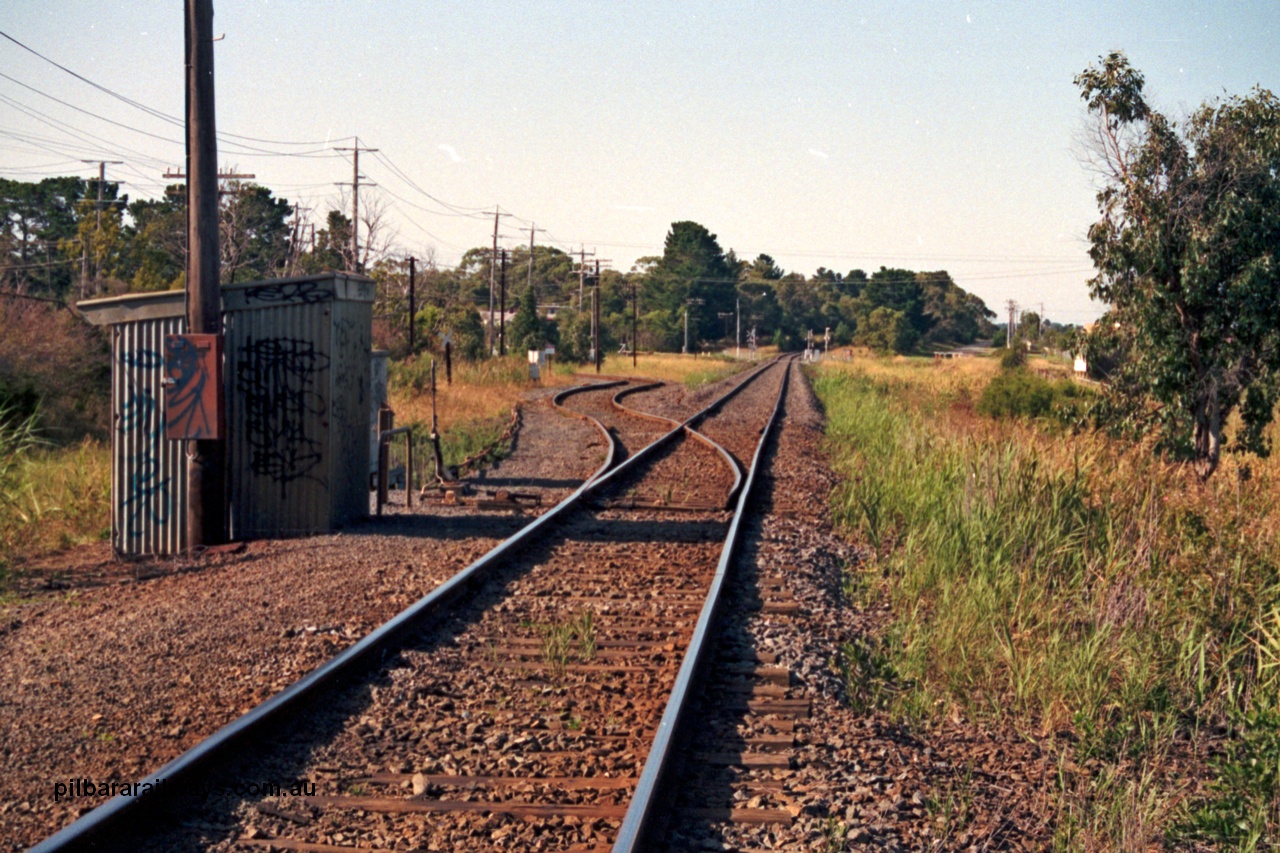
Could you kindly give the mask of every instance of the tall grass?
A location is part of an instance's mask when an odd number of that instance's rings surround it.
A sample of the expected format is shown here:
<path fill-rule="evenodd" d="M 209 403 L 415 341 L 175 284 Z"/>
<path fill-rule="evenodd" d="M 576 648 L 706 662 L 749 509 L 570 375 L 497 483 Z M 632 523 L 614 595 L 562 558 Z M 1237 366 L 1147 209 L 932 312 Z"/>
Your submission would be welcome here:
<path fill-rule="evenodd" d="M 1205 731 L 1280 705 L 1280 523 L 1276 465 L 1255 461 L 1248 481 L 1229 470 L 1207 486 L 1143 448 L 1121 445 L 1093 435 L 1072 435 L 1025 420 L 997 421 L 977 415 L 973 405 L 990 373 L 980 366 L 944 371 L 912 362 L 877 362 L 865 367 L 826 366 L 814 384 L 827 409 L 830 439 L 845 483 L 833 498 L 837 521 L 866 544 L 871 556 L 861 583 L 889 600 L 894 617 L 890 670 L 909 688 L 897 693 L 896 711 L 912 718 L 956 712 L 1013 725 L 1033 736 L 1069 735 L 1072 755 L 1110 767 L 1111 783 L 1086 791 L 1064 774 L 1061 835 L 1068 846 L 1132 847 L 1133 833 L 1173 831 L 1182 780 L 1171 772 L 1170 751 L 1202 748 Z M 1275 838 L 1276 823 L 1255 811 L 1239 820 L 1265 820 L 1259 837 Z M 1138 826 L 1123 816 L 1140 804 L 1145 816 Z M 1185 831 L 1194 834 L 1208 825 L 1188 818 Z"/>
<path fill-rule="evenodd" d="M 35 427 L 38 414 L 22 419 L 7 418 L 0 411 L 0 592 L 12 583 L 15 563 L 49 552 L 109 535 L 110 458 L 108 449 L 96 440 L 86 440 L 77 446 L 61 448 L 44 445 L 39 441 Z"/>

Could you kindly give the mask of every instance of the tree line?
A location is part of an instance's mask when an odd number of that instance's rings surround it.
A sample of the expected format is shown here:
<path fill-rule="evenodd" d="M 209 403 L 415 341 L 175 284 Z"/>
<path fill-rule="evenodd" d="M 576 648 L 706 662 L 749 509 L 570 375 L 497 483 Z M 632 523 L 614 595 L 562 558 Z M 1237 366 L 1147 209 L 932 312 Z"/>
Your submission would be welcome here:
<path fill-rule="evenodd" d="M 591 292 L 599 292 L 602 347 L 638 346 L 644 350 L 697 351 L 745 343 L 754 329 L 756 342 L 798 350 L 812 337 L 836 345 L 861 344 L 883 352 L 905 353 L 940 344 L 965 344 L 994 333 L 993 312 L 977 297 L 959 288 L 945 271 L 920 272 L 896 268 L 841 273 L 820 267 L 812 276 L 782 270 L 767 253 L 748 261 L 721 247 L 715 234 L 694 221 L 672 224 L 661 255 L 640 258 L 630 271 L 596 271 L 568 252 L 548 246 L 518 247 L 506 254 L 507 310 L 524 309 L 513 321 L 506 337 L 510 351 L 552 343 L 566 359 L 586 360 L 589 352 Z M 105 182 L 99 202 L 97 181 L 64 176 L 35 182 L 0 180 L 0 290 L 61 300 L 183 287 L 186 232 L 184 186 L 171 186 L 162 198 L 130 200 L 115 183 Z M 302 223 L 296 206 L 261 185 L 232 182 L 225 186 L 220 203 L 221 272 L 224 283 L 308 274 L 330 270 L 361 269 L 379 282 L 378 340 L 397 354 L 407 351 L 409 266 L 407 258 L 390 253 L 378 236 L 378 210 L 362 223 L 362 257 L 351 257 L 351 219 L 331 209 L 320 229 Z M 417 268 L 416 340 L 431 349 L 449 332 L 460 354 L 478 359 L 497 344 L 486 332 L 491 282 L 500 279 L 491 248 L 478 246 L 465 253 L 457 267 L 444 268 L 425 257 Z"/>

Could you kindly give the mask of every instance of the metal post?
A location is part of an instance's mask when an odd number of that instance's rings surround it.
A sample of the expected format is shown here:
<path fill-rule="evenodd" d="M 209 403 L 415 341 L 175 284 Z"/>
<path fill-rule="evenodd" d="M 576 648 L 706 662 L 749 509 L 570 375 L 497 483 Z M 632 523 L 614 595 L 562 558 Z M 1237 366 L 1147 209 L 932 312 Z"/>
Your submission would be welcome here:
<path fill-rule="evenodd" d="M 735 358 L 740 358 L 741 337 L 740 306 L 740 296 L 736 299 L 735 316 Z"/>
<path fill-rule="evenodd" d="M 414 459 L 413 448 L 414 442 L 412 428 L 406 434 L 406 508 L 412 508 L 412 502 L 414 487 L 413 481 L 414 467 Z"/>
<path fill-rule="evenodd" d="M 443 482 L 445 472 L 439 439 L 436 403 L 436 362 L 433 357 L 431 365 L 431 395 L 432 407 L 430 439 L 433 450 L 433 458 L 437 480 Z"/>
<path fill-rule="evenodd" d="M 378 438 L 378 474 L 377 497 L 377 515 L 381 516 L 383 506 L 388 500 L 389 460 L 389 442 L 384 438 L 384 434 L 394 428 L 394 415 L 391 409 L 384 405 L 379 409 L 378 416 L 379 433 Z"/>
<path fill-rule="evenodd" d="M 187 326 L 190 333 L 219 334 L 221 330 L 219 279 L 217 147 L 214 94 L 213 20 L 212 0 L 185 0 L 187 207 L 188 253 L 186 270 L 188 302 Z M 224 542 L 226 537 L 225 438 L 188 442 L 188 548 L 194 549 Z"/>

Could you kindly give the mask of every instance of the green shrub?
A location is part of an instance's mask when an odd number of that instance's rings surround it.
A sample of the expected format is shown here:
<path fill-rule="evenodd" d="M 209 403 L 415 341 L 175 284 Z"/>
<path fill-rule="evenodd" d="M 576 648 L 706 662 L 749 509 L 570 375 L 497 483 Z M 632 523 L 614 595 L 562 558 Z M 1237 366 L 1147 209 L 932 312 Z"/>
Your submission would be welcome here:
<path fill-rule="evenodd" d="M 1049 414 L 1055 400 L 1055 389 L 1051 383 L 1041 378 L 1022 371 L 1009 371 L 994 377 L 984 390 L 977 406 L 979 412 L 995 418 L 1010 417 L 1041 417 Z"/>
<path fill-rule="evenodd" d="M 1024 367 L 1026 363 L 1026 352 L 1019 346 L 1015 346 L 1010 348 L 1005 348 L 1000 355 L 1000 363 L 1002 370 L 1007 371 L 1015 370 Z"/>

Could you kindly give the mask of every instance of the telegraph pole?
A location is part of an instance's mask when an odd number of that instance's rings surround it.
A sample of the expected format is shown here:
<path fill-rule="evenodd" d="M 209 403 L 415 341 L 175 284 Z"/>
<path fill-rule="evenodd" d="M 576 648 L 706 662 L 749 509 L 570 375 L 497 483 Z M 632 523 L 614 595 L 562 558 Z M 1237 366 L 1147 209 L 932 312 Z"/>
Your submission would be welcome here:
<path fill-rule="evenodd" d="M 414 354 L 416 315 L 416 290 L 416 258 L 411 256 L 408 258 L 409 264 L 409 313 L 408 336 L 408 347 L 410 357 Z"/>
<path fill-rule="evenodd" d="M 602 362 L 600 324 L 600 260 L 595 260 L 595 279 L 593 291 L 593 303 L 592 307 L 593 317 L 593 352 L 596 374 L 600 373 Z"/>
<path fill-rule="evenodd" d="M 496 267 L 498 260 L 498 249 L 499 225 L 500 217 L 512 215 L 500 213 L 500 209 L 495 205 L 493 243 L 490 267 L 489 307 L 489 321 L 486 336 L 486 349 L 490 355 L 493 351 L 494 321 Z"/>
<path fill-rule="evenodd" d="M 100 240 L 102 227 L 101 218 L 104 201 L 105 166 L 109 164 L 114 165 L 121 164 L 125 161 L 81 160 L 81 162 L 89 164 L 97 163 L 99 167 L 99 174 L 97 190 L 96 219 L 96 233 Z M 82 239 L 82 263 L 81 294 L 82 298 L 87 295 L 88 285 L 88 260 L 87 245 Z M 95 281 L 99 275 L 95 263 Z M 95 295 L 98 288 L 95 287 Z"/>
<path fill-rule="evenodd" d="M 580 263 L 579 270 L 580 284 L 578 308 L 580 312 L 584 307 L 584 289 L 586 272 L 585 260 L 589 253 L 593 258 L 596 252 L 586 253 L 584 246 L 580 246 Z"/>
<path fill-rule="evenodd" d="M 362 150 L 368 152 L 375 152 L 380 149 L 361 147 L 357 136 L 353 147 L 334 147 L 334 151 L 351 151 L 353 156 L 352 204 L 351 241 L 352 262 L 350 271 L 359 273 L 360 269 L 358 243 L 358 222 L 360 175 L 358 164 L 359 160 L 359 154 Z M 371 187 L 377 184 L 366 184 Z"/>
<path fill-rule="evenodd" d="M 528 263 L 528 287 L 532 289 L 533 285 L 534 257 L 534 236 L 536 231 L 545 231 L 545 229 L 539 229 L 532 225 L 530 227 L 529 262 Z"/>
<path fill-rule="evenodd" d="M 1013 340 L 1015 333 L 1015 313 L 1018 307 L 1016 301 L 1010 299 L 1006 301 L 1006 308 L 1008 312 L 1008 322 L 1006 344 L 1006 348 L 1012 348 Z"/>
<path fill-rule="evenodd" d="M 185 0 L 186 145 L 188 253 L 187 260 L 187 331 L 196 334 L 219 334 L 221 330 L 219 280 L 217 140 L 214 95 L 213 0 Z M 188 444 L 188 545 L 190 549 L 217 544 L 226 538 L 225 438 L 196 440 Z"/>
<path fill-rule="evenodd" d="M 88 164 L 97 163 L 99 166 L 99 174 L 97 190 L 97 216 L 96 227 L 99 232 L 101 229 L 101 214 L 104 201 L 105 165 L 116 165 L 123 164 L 124 161 L 84 160 L 80 161 Z"/>
<path fill-rule="evenodd" d="M 638 350 L 638 284 L 636 278 L 632 277 L 633 326 L 632 346 L 633 364 L 633 368 L 637 366 Z"/>
<path fill-rule="evenodd" d="M 500 309 L 499 356 L 505 356 L 506 352 L 505 347 L 505 321 L 506 289 L 507 252 L 504 248 L 501 253 L 501 294 Z"/>

